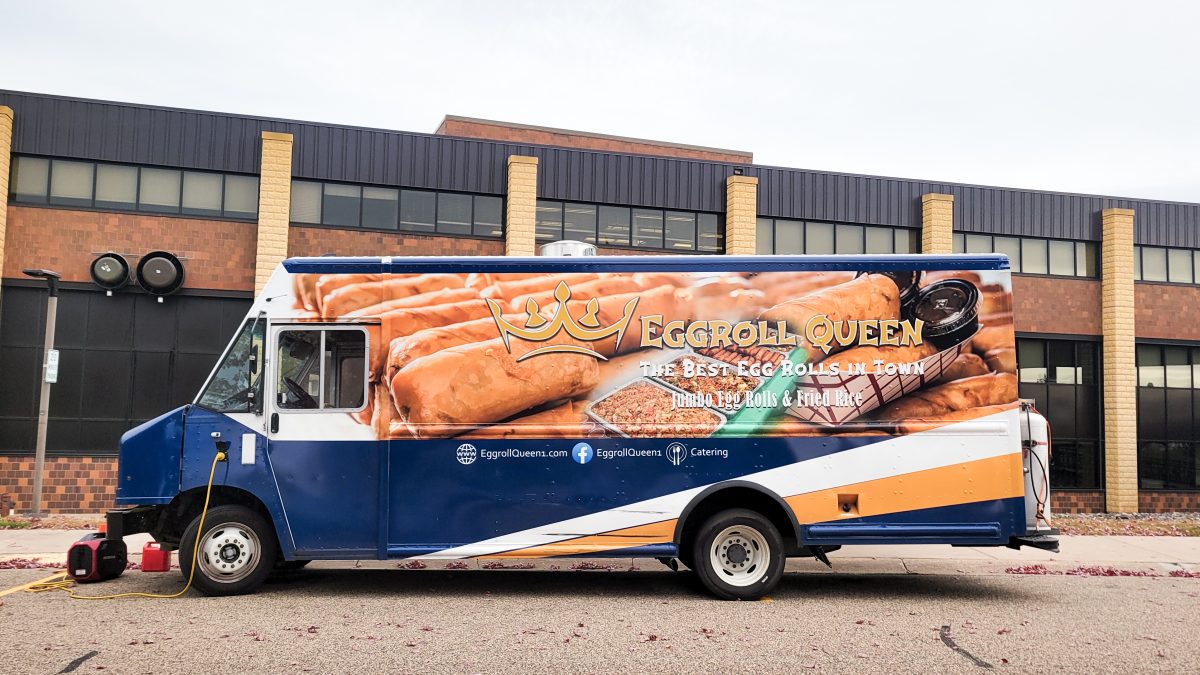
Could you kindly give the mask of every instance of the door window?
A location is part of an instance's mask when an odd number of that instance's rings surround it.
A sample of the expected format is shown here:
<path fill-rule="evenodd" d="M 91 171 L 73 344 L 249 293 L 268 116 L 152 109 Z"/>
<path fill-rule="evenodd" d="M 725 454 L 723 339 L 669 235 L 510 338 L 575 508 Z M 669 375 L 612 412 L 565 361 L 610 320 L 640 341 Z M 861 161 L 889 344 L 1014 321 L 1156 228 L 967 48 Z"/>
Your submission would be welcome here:
<path fill-rule="evenodd" d="M 283 410 L 330 410 L 353 411 L 362 409 L 366 399 L 366 373 L 367 343 L 366 332 L 360 329 L 296 329 L 279 332 L 277 366 L 278 380 L 276 388 L 277 406 Z"/>

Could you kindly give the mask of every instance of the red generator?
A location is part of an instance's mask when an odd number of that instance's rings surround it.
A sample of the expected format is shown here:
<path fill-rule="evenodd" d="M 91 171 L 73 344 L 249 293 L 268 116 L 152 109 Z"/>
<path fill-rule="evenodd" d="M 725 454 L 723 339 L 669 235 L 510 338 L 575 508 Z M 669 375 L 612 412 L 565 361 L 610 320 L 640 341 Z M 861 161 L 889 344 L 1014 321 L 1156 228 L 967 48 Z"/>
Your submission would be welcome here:
<path fill-rule="evenodd" d="M 67 556 L 67 572 L 71 578 L 80 583 L 98 582 L 116 578 L 125 571 L 127 562 L 127 548 L 123 540 L 106 538 L 106 533 L 97 532 L 86 535 L 71 546 Z"/>

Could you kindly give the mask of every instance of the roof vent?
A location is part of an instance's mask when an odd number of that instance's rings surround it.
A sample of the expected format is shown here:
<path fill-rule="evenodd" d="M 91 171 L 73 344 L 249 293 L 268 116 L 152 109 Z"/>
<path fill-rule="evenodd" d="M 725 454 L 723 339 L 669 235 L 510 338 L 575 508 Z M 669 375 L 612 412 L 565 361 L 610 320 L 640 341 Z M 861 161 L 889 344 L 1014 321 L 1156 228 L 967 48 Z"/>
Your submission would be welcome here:
<path fill-rule="evenodd" d="M 562 240 L 543 245 L 540 250 L 540 256 L 547 257 L 566 257 L 597 256 L 597 246 L 583 242 L 571 240 Z"/>

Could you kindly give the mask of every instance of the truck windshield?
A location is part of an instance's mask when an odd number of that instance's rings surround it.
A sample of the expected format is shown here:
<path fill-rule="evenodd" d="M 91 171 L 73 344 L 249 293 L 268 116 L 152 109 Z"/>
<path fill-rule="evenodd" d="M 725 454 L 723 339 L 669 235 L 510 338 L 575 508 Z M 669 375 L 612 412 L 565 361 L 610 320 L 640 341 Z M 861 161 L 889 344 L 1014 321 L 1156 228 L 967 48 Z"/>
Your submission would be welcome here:
<path fill-rule="evenodd" d="M 253 412 L 261 410 L 262 372 L 262 348 L 264 341 L 266 322 L 260 318 L 250 318 L 243 325 L 239 333 L 198 400 L 199 405 L 218 412 Z"/>

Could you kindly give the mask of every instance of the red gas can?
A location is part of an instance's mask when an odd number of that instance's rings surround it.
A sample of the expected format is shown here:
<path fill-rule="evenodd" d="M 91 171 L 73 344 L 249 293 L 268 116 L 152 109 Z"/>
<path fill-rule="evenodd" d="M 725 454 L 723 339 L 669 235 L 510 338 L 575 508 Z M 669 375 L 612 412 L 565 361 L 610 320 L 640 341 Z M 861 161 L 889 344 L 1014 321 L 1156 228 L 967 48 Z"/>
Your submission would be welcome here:
<path fill-rule="evenodd" d="M 142 555 L 141 570 L 144 572 L 166 572 L 170 570 L 171 564 L 172 553 L 171 549 L 164 547 L 160 542 L 147 542 L 143 548 Z"/>

